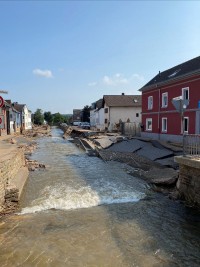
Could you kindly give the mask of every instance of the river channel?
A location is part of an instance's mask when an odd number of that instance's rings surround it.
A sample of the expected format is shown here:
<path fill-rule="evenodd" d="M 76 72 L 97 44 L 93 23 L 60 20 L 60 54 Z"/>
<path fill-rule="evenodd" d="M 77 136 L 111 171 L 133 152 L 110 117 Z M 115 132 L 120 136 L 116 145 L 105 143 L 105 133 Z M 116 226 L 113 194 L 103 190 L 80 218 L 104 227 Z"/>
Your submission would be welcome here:
<path fill-rule="evenodd" d="M 200 267 L 200 217 L 197 211 L 178 202 L 172 201 L 166 196 L 151 191 L 145 182 L 128 174 L 129 169 L 126 165 L 115 162 L 105 162 L 96 157 L 89 157 L 80 149 L 71 142 L 62 138 L 62 131 L 58 129 L 52 129 L 52 137 L 45 137 L 38 139 L 38 148 L 31 157 L 46 165 L 46 170 L 37 170 L 30 173 L 20 205 L 20 211 L 16 214 L 5 217 L 0 221 L 0 267 L 33 266 L 44 267 L 48 266 L 55 267 L 62 267 L 66 266 L 73 267 L 127 267 L 131 266 L 138 267 Z"/>

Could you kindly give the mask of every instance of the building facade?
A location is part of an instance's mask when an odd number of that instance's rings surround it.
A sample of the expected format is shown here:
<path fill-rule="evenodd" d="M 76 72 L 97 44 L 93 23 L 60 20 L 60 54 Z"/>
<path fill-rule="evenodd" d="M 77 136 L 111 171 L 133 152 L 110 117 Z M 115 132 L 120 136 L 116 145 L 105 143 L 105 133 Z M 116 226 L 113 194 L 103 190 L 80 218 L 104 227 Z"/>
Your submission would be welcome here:
<path fill-rule="evenodd" d="M 197 57 L 174 67 L 158 74 L 144 86 L 140 90 L 142 93 L 142 126 L 143 130 L 141 134 L 144 137 L 169 141 L 181 142 L 183 134 L 200 134 L 200 57 Z M 172 99 L 179 97 L 181 106 L 182 101 L 186 101 L 189 103 L 183 110 L 182 117 L 173 104 Z"/>
<path fill-rule="evenodd" d="M 119 130 L 120 124 L 121 123 L 130 122 L 138 124 L 142 123 L 141 122 L 141 112 L 142 108 L 141 99 L 141 95 L 127 95 L 123 94 L 121 95 L 104 95 L 103 99 L 104 111 L 104 124 L 105 130 L 112 131 Z"/>

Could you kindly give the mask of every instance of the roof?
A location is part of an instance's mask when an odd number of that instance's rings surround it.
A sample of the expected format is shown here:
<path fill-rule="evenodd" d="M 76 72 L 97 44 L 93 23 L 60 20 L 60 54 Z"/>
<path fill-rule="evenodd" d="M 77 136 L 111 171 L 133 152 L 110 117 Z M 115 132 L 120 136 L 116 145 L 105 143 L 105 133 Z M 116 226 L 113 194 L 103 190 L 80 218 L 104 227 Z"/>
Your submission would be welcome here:
<path fill-rule="evenodd" d="M 100 100 L 96 101 L 96 108 L 99 109 L 103 108 L 103 99 L 98 99 Z"/>
<path fill-rule="evenodd" d="M 114 107 L 140 107 L 142 105 L 141 102 L 141 95 L 104 95 L 103 98 L 104 104 L 105 102 L 107 106 Z"/>
<path fill-rule="evenodd" d="M 12 102 L 11 100 L 5 100 L 5 106 L 12 108 L 13 111 L 17 113 L 21 113 L 13 107 Z"/>
<path fill-rule="evenodd" d="M 138 91 L 145 91 L 149 89 L 154 85 L 163 84 L 161 83 L 166 83 L 179 79 L 185 78 L 185 76 L 191 75 L 196 73 L 200 73 L 200 56 L 195 58 L 194 58 L 181 64 L 177 65 L 174 67 L 159 73 L 145 85 Z"/>
<path fill-rule="evenodd" d="M 10 101 L 4 100 L 4 106 L 7 107 L 11 107 L 10 103 L 8 102 Z"/>
<path fill-rule="evenodd" d="M 12 104 L 15 109 L 20 112 L 22 112 L 23 108 L 24 108 L 25 104 L 19 104 L 16 102 L 15 102 Z"/>

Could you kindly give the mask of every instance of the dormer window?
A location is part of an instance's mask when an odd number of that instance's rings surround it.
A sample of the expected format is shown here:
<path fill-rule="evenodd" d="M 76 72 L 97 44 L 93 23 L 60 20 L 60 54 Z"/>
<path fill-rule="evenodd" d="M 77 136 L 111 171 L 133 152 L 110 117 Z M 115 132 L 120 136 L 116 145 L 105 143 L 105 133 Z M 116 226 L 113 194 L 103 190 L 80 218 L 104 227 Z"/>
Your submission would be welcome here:
<path fill-rule="evenodd" d="M 171 78 L 175 76 L 181 69 L 179 69 L 173 72 L 173 73 L 168 76 L 168 78 Z"/>

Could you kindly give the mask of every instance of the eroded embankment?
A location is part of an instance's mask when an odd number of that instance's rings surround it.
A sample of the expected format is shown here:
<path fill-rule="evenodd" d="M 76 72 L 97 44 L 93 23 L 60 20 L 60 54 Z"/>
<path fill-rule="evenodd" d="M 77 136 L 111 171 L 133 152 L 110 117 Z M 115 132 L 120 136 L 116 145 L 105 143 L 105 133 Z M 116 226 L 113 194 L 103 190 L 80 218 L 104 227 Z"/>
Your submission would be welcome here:
<path fill-rule="evenodd" d="M 18 204 L 25 184 L 29 175 L 29 171 L 33 171 L 38 168 L 45 168 L 44 164 L 41 164 L 35 161 L 29 159 L 29 157 L 36 148 L 37 144 L 35 141 L 37 137 L 46 136 L 51 136 L 50 126 L 33 126 L 33 129 L 25 132 L 21 135 L 10 137 L 5 138 L 0 140 L 0 198 L 0 216 L 14 212 L 18 208 Z"/>
<path fill-rule="evenodd" d="M 22 191 L 28 177 L 28 169 L 25 164 L 25 159 L 24 152 L 23 148 L 19 148 L 14 144 L 4 143 L 6 144 L 1 144 L 0 171 L 0 210 L 1 214 L 7 213 L 11 211 L 17 207 Z"/>
<path fill-rule="evenodd" d="M 178 179 L 178 175 L 177 164 L 174 164 L 173 156 L 176 154 L 176 147 L 173 151 L 169 145 L 155 144 L 150 140 L 142 140 L 139 138 L 127 138 L 115 133 L 99 133 L 90 131 L 86 131 L 75 127 L 62 127 L 64 133 L 63 137 L 65 138 L 69 137 L 86 142 L 89 149 L 96 151 L 91 155 L 97 155 L 105 161 L 118 161 L 127 164 L 133 168 L 133 171 L 129 174 L 145 180 L 150 184 L 154 190 L 168 194 L 173 198 L 177 199 L 178 195 L 176 187 L 176 183 Z"/>

